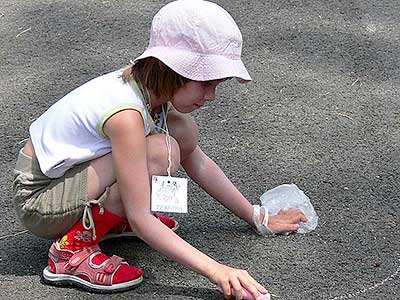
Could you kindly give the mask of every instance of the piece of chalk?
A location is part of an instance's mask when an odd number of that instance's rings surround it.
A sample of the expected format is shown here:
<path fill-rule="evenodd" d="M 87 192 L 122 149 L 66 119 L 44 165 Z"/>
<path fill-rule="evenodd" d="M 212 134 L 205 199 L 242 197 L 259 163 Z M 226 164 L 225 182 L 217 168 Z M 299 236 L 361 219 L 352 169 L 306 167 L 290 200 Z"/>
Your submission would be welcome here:
<path fill-rule="evenodd" d="M 258 297 L 255 299 L 254 298 L 252 294 L 244 288 L 242 288 L 243 298 L 244 300 L 270 300 L 271 298 L 270 294 L 269 293 L 265 294 L 261 294 L 261 292 Z"/>

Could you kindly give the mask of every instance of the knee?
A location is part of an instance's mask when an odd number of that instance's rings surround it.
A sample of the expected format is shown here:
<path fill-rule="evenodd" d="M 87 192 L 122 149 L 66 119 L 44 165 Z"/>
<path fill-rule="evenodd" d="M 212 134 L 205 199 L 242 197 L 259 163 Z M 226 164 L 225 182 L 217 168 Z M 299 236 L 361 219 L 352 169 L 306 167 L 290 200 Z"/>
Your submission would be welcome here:
<path fill-rule="evenodd" d="M 194 118 L 188 115 L 179 115 L 174 118 L 174 125 L 171 131 L 179 146 L 181 158 L 181 162 L 182 161 L 195 150 L 198 144 L 199 134 L 199 130 L 196 122 L 195 122 Z"/>
<path fill-rule="evenodd" d="M 151 175 L 160 175 L 167 174 L 168 162 L 168 150 L 166 140 L 166 135 L 163 134 L 153 135 L 154 136 L 149 137 L 147 153 L 147 162 L 150 174 Z M 176 140 L 171 135 L 170 139 L 171 147 L 171 174 L 175 174 L 179 168 L 180 162 L 180 149 L 178 144 Z"/>

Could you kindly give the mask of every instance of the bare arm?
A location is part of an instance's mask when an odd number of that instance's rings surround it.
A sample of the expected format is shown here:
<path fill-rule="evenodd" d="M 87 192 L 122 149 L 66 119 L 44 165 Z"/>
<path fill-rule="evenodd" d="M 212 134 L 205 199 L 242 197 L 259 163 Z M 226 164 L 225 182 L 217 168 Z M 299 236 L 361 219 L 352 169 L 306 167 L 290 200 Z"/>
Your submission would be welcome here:
<path fill-rule="evenodd" d="M 253 208 L 251 204 L 238 190 L 226 176 L 216 163 L 212 160 L 197 146 L 193 152 L 181 163 L 188 175 L 202 188 L 209 194 L 236 215 L 244 220 L 252 226 L 254 226 L 253 217 Z M 269 216 L 268 225 L 270 229 L 277 233 L 297 230 L 299 227 L 298 222 L 307 220 L 304 215 L 300 210 L 290 210 L 274 216 Z M 264 217 L 261 214 L 260 219 Z"/>
<path fill-rule="evenodd" d="M 142 118 L 138 112 L 131 110 L 127 110 L 117 113 L 106 122 L 104 130 L 111 141 L 114 167 L 122 201 L 129 223 L 135 228 L 138 236 L 153 248 L 171 259 L 206 277 L 211 281 L 217 284 L 224 291 L 225 295 L 230 295 L 233 287 L 236 296 L 241 295 L 242 286 L 247 288 L 256 299 L 259 292 L 267 291 L 251 277 L 246 271 L 234 269 L 218 263 L 186 242 L 152 215 L 150 209 L 150 186 L 146 155 L 146 143 Z"/>
<path fill-rule="evenodd" d="M 252 220 L 253 208 L 249 201 L 244 197 L 226 176 L 216 163 L 212 160 L 197 146 L 195 150 L 182 162 L 182 165 L 189 176 L 203 189 L 214 198 L 236 215 L 244 220 L 251 225 L 254 225 Z"/>
<path fill-rule="evenodd" d="M 150 208 L 150 186 L 146 158 L 146 141 L 144 133 L 143 122 L 139 113 L 133 110 L 127 110 L 117 114 L 107 121 L 105 128 L 105 132 L 111 140 L 112 146 L 112 154 L 117 180 L 119 187 L 122 201 L 128 220 L 137 231 L 138 236 L 151 246 L 151 247 L 177 262 L 203 275 L 208 277 L 212 269 L 216 267 L 218 263 L 213 260 L 190 245 L 156 219 L 151 213 Z"/>

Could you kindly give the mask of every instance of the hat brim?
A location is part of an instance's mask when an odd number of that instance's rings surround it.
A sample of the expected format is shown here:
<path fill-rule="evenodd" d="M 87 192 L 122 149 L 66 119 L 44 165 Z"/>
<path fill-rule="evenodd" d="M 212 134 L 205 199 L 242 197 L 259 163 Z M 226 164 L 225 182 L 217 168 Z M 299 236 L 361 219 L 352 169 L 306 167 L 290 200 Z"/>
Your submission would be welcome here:
<path fill-rule="evenodd" d="M 227 58 L 226 56 L 205 54 L 189 52 L 185 50 L 177 49 L 176 48 L 172 49 L 168 47 L 152 47 L 152 48 L 145 50 L 143 54 L 136 58 L 133 62 L 149 57 L 154 57 L 158 59 L 178 74 L 191 80 L 200 81 L 207 81 L 233 77 L 237 78 L 240 83 L 245 83 L 252 80 L 241 59 L 235 59 Z"/>

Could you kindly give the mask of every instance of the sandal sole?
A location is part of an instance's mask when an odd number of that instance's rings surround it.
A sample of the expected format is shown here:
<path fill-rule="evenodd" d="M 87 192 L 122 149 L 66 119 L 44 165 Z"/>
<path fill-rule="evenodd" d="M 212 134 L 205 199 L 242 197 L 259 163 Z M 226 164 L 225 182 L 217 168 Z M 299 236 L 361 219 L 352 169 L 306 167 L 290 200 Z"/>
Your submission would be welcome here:
<path fill-rule="evenodd" d="M 116 293 L 126 291 L 134 288 L 138 286 L 143 281 L 143 277 L 127 282 L 116 284 L 109 286 L 100 285 L 94 284 L 83 279 L 77 276 L 65 274 L 56 274 L 50 271 L 49 267 L 46 267 L 43 271 L 43 281 L 48 284 L 55 285 L 60 285 L 67 286 L 65 285 L 75 286 L 83 289 L 90 292 L 99 293 Z"/>

